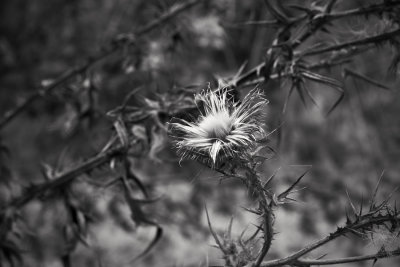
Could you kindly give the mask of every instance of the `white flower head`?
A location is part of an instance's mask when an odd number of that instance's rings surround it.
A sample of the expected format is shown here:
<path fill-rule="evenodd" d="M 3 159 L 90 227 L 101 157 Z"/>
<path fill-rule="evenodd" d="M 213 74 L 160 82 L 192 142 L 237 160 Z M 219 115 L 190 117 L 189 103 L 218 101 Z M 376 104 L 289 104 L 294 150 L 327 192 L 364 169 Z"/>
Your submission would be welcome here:
<path fill-rule="evenodd" d="M 243 154 L 251 150 L 254 146 L 257 140 L 257 136 L 264 133 L 262 126 L 263 124 L 264 107 L 268 102 L 257 88 L 248 93 L 241 103 L 234 103 L 228 96 L 229 90 L 224 88 L 215 91 L 209 89 L 195 95 L 195 101 L 200 113 L 196 121 L 190 122 L 183 120 L 170 124 L 173 135 L 176 139 L 175 143 L 178 150 L 178 154 L 183 158 L 205 161 L 213 166 L 230 158 L 241 158 Z"/>

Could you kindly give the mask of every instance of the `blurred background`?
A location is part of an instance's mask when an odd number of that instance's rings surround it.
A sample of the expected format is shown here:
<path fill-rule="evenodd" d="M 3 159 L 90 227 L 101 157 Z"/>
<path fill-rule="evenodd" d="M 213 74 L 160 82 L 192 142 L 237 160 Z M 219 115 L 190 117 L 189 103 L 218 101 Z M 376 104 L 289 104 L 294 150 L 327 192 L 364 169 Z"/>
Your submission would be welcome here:
<path fill-rule="evenodd" d="M 24 192 L 23 188 L 44 181 L 43 170 L 57 174 L 98 153 L 108 141 L 114 130 L 106 113 L 120 105 L 132 90 L 140 88 L 138 95 L 131 99 L 132 105 L 160 105 L 178 87 L 190 96 L 219 79 L 234 77 L 243 65 L 245 71 L 261 63 L 275 36 L 277 28 L 245 23 L 273 19 L 263 1 L 213 0 L 204 2 L 186 10 L 118 52 L 89 68 L 66 83 L 37 100 L 0 132 L 2 148 L 0 167 L 1 171 L 0 203 L 4 203 Z M 294 196 L 299 201 L 285 205 L 276 211 L 275 226 L 276 235 L 268 259 L 284 256 L 328 234 L 344 223 L 349 205 L 346 189 L 354 204 L 367 203 L 383 170 L 385 172 L 377 198 L 383 200 L 400 182 L 400 104 L 398 70 L 388 71 L 395 51 L 390 45 L 384 44 L 359 54 L 346 64 L 317 70 L 321 74 L 342 81 L 345 97 L 331 114 L 325 115 L 341 94 L 323 84 L 306 82 L 318 105 L 307 100 L 306 106 L 295 91 L 282 114 L 283 106 L 291 83 L 283 79 L 259 84 L 269 101 L 265 126 L 275 153 L 270 154 L 260 170 L 268 177 L 276 172 L 273 189 L 281 192 L 307 170 L 307 174 L 299 188 L 306 187 Z M 158 200 L 146 206 L 146 212 L 163 227 L 163 236 L 147 256 L 132 264 L 127 262 L 143 251 L 154 237 L 155 228 L 136 224 L 130 218 L 130 210 L 118 196 L 124 193 L 117 187 L 97 188 L 92 180 L 107 181 L 111 174 L 104 169 L 97 169 L 71 185 L 74 195 L 73 202 L 88 214 L 87 235 L 70 250 L 66 241 L 65 226 L 69 219 L 62 202 L 54 195 L 50 201 L 32 200 L 20 212 L 21 222 L 16 225 L 21 236 L 17 244 L 22 249 L 23 266 L 67 266 L 63 256 L 66 250 L 71 252 L 70 266 L 205 266 L 223 264 L 220 252 L 210 245 L 215 243 L 209 232 L 204 206 L 208 208 L 214 230 L 224 233 L 233 215 L 233 235 L 238 236 L 246 229 L 245 236 L 254 232 L 257 217 L 242 208 L 253 206 L 252 197 L 242 183 L 229 179 L 221 180 L 221 175 L 195 162 L 185 161 L 179 162 L 166 134 L 143 124 L 135 131 L 152 138 L 147 145 L 148 154 L 132 158 L 132 170 Z M 0 114 L 4 114 L 30 95 L 68 69 L 83 62 L 120 33 L 131 32 L 156 19 L 170 7 L 181 2 L 172 0 L 60 0 L 46 1 L 2 0 L 0 6 Z M 322 40 L 329 44 L 347 42 L 384 31 L 389 26 L 387 17 L 348 17 L 332 22 L 326 31 L 321 31 L 300 47 L 301 51 Z M 383 234 L 381 240 L 342 238 L 311 255 L 316 258 L 328 252 L 327 258 L 377 252 L 389 237 Z M 360 79 L 343 76 L 345 66 L 390 88 L 386 90 Z M 339 1 L 334 5 L 334 10 L 344 10 L 367 5 L 376 1 Z M 284 5 L 294 4 L 308 7 L 322 5 L 325 1 L 285 1 Z M 395 259 L 379 260 L 375 266 L 397 266 L 400 262 Z M 310 64 L 320 62 L 326 55 L 310 57 Z M 242 98 L 253 86 L 239 89 Z M 343 266 L 372 266 L 370 262 Z M 291 8 L 293 17 L 302 11 Z M 398 247 L 399 243 L 391 242 L 391 246 Z"/>

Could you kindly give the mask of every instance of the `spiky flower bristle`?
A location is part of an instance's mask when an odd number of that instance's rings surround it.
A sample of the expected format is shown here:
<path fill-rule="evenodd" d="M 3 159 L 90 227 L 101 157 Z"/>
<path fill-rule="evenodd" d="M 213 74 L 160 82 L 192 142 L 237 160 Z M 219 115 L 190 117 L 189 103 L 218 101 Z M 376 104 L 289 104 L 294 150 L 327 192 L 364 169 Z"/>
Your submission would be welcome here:
<path fill-rule="evenodd" d="M 189 159 L 205 161 L 213 166 L 229 158 L 239 158 L 244 153 L 253 148 L 257 140 L 257 136 L 264 133 L 262 126 L 263 125 L 264 105 L 269 102 L 263 97 L 261 92 L 257 89 L 250 91 L 245 97 L 241 103 L 235 103 L 229 98 L 227 89 L 219 89 L 215 91 L 209 89 L 195 95 L 195 102 L 200 112 L 199 116 L 195 122 L 189 122 L 185 120 L 181 120 L 170 124 L 172 134 L 175 139 L 175 144 L 182 159 Z"/>

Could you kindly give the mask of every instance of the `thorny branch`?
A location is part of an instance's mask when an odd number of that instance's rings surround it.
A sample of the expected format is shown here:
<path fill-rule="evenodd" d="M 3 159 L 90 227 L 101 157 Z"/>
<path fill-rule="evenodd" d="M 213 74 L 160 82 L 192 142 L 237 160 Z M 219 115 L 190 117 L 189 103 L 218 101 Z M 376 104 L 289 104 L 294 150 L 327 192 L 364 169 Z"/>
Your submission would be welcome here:
<path fill-rule="evenodd" d="M 258 258 L 252 266 L 259 266 L 266 267 L 290 265 L 297 266 L 328 265 L 370 260 L 376 260 L 382 258 L 391 257 L 400 255 L 399 249 L 392 251 L 381 251 L 376 254 L 325 260 L 320 259 L 314 260 L 300 258 L 301 257 L 338 238 L 350 234 L 354 234 L 358 236 L 364 233 L 370 233 L 375 227 L 388 224 L 396 227 L 400 222 L 400 215 L 396 209 L 393 210 L 387 205 L 389 198 L 377 206 L 375 198 L 376 190 L 371 200 L 371 205 L 369 211 L 363 214 L 361 205 L 360 212 L 356 210 L 351 202 L 355 219 L 348 218 L 346 226 L 337 228 L 337 230 L 323 238 L 313 243 L 286 257 L 279 259 L 267 261 L 262 261 L 270 247 L 273 236 L 272 222 L 273 218 L 272 207 L 279 203 L 283 203 L 285 199 L 291 200 L 287 196 L 301 180 L 306 173 L 302 175 L 286 190 L 277 197 L 266 189 L 265 186 L 261 185 L 259 177 L 253 172 L 248 176 L 247 185 L 251 191 L 255 191 L 258 195 L 258 199 L 260 206 L 258 210 L 254 211 L 248 210 L 262 217 L 263 222 L 262 227 L 259 228 L 256 233 L 260 230 L 264 232 L 264 236 L 262 250 Z M 218 239 L 214 231 L 214 238 Z M 377 185 L 378 188 L 381 179 L 380 179 Z M 270 178 L 266 184 L 269 184 Z M 233 266 L 228 264 L 227 266 Z M 209 226 L 211 227 L 210 221 Z"/>
<path fill-rule="evenodd" d="M 329 22 L 335 20 L 350 16 L 356 16 L 363 15 L 367 16 L 373 14 L 381 14 L 382 12 L 391 10 L 392 8 L 400 6 L 400 1 L 390 1 L 377 4 L 375 4 L 350 10 L 327 13 L 318 13 L 311 17 L 307 24 L 314 25 L 316 24 L 311 31 L 306 31 L 304 35 L 292 41 L 287 44 L 292 49 L 296 48 L 315 32 Z M 390 40 L 400 33 L 398 29 L 381 34 L 378 34 L 374 36 L 363 38 L 359 40 L 331 46 L 324 48 L 300 52 L 296 51 L 293 56 L 306 56 L 315 55 L 327 52 L 339 51 L 344 49 L 348 49 L 355 52 L 357 50 L 357 53 L 347 53 L 347 58 L 337 61 L 328 62 L 326 61 L 322 64 L 312 66 L 313 69 L 330 67 L 336 65 L 341 65 L 350 61 L 350 57 L 366 50 L 355 49 L 357 48 L 374 43 L 375 44 Z M 274 64 L 271 62 L 266 62 L 264 61 L 241 75 L 230 80 L 230 85 L 234 87 L 243 86 L 252 86 L 255 84 L 261 83 L 266 80 L 265 73 L 267 64 Z M 291 75 L 291 73 L 286 73 L 279 70 L 270 73 L 268 79 L 279 79 L 279 78 Z M 288 18 L 288 24 L 296 24 L 308 18 L 303 15 L 297 18 Z M 279 21 L 275 20 L 273 21 L 268 21 L 267 25 L 271 24 L 271 26 L 279 24 Z M 273 44 L 278 47 L 279 43 Z"/>
<path fill-rule="evenodd" d="M 375 254 L 360 256 L 349 257 L 334 259 L 317 260 L 305 259 L 300 259 L 295 261 L 295 264 L 301 266 L 311 266 L 330 265 L 334 265 L 346 263 L 361 262 L 361 261 L 376 260 L 378 259 L 391 257 L 398 256 L 400 255 L 400 250 L 395 250 L 393 251 L 383 252 L 379 252 Z"/>
<path fill-rule="evenodd" d="M 307 23 L 314 24 L 317 20 L 321 21 L 323 19 L 324 22 L 330 22 L 335 20 L 353 16 L 367 16 L 371 14 L 378 14 L 381 12 L 390 10 L 396 7 L 400 6 L 400 1 L 389 1 L 376 4 L 372 4 L 368 6 L 362 7 L 341 11 L 337 11 L 329 13 L 318 13 L 310 18 L 307 14 L 305 14 L 295 18 L 289 18 L 287 23 L 295 24 L 300 22 L 308 18 L 311 20 Z M 255 25 L 276 26 L 280 22 L 277 20 L 269 20 L 265 21 L 248 21 L 239 24 L 241 25 Z"/>
<path fill-rule="evenodd" d="M 260 266 L 264 267 L 275 266 L 280 266 L 288 264 L 295 264 L 299 259 L 299 258 L 312 251 L 340 237 L 350 233 L 360 234 L 360 232 L 378 225 L 381 225 L 385 223 L 398 224 L 400 221 L 400 214 L 395 210 L 386 215 L 376 214 L 383 210 L 384 206 L 377 207 L 379 208 L 374 208 L 367 213 L 362 215 L 361 214 L 357 215 L 355 213 L 356 218 L 353 222 L 349 221 L 348 222 L 345 227 L 339 227 L 336 231 L 321 239 L 313 243 L 290 255 L 281 259 L 266 261 Z M 365 260 L 369 260 L 368 255 Z M 393 256 L 399 255 L 395 253 Z M 383 257 L 383 254 L 380 256 Z"/>
<path fill-rule="evenodd" d="M 20 208 L 26 204 L 30 201 L 41 196 L 47 192 L 60 188 L 71 182 L 76 178 L 108 162 L 115 157 L 122 153 L 126 148 L 122 146 L 119 146 L 91 158 L 80 164 L 78 164 L 71 169 L 57 176 L 52 178 L 52 180 L 36 185 L 31 188 L 24 194 L 14 199 L 7 203 L 5 207 L 1 207 L 2 212 L 8 209 L 16 209 Z"/>
<path fill-rule="evenodd" d="M 331 46 L 325 48 L 317 49 L 298 53 L 304 56 L 308 56 L 320 54 L 328 52 L 337 51 L 339 50 L 348 48 L 358 46 L 368 45 L 372 43 L 379 43 L 385 41 L 391 40 L 392 39 L 396 36 L 400 35 L 400 29 L 396 29 L 385 33 L 369 37 L 354 41 L 344 43 Z"/>

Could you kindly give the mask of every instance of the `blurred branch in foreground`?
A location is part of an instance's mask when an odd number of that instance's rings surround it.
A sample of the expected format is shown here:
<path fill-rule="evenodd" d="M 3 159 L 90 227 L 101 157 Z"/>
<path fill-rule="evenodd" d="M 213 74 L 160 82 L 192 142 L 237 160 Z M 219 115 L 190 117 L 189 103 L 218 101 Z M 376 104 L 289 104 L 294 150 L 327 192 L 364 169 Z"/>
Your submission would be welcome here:
<path fill-rule="evenodd" d="M 153 21 L 132 33 L 120 34 L 113 39 L 110 43 L 102 47 L 97 55 L 90 56 L 86 62 L 73 68 L 69 69 L 36 92 L 27 98 L 20 104 L 12 110 L 7 112 L 0 121 L 0 129 L 6 126 L 15 117 L 39 98 L 43 97 L 59 86 L 70 80 L 71 78 L 84 72 L 93 65 L 118 51 L 124 47 L 134 44 L 138 38 L 139 38 L 158 27 L 175 16 L 189 8 L 199 3 L 204 0 L 190 0 L 173 6 L 170 9 Z"/>

